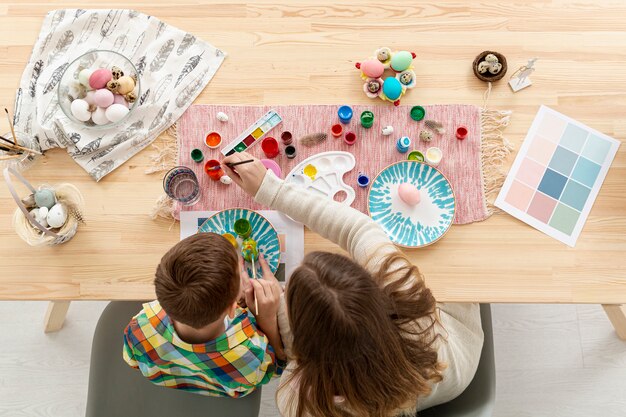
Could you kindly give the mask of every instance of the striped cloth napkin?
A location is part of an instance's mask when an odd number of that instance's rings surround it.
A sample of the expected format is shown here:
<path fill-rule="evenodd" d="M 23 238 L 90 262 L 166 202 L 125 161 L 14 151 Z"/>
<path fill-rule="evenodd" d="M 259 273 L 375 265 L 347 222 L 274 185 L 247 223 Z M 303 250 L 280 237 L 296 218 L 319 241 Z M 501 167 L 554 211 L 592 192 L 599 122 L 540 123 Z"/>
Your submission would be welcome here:
<path fill-rule="evenodd" d="M 52 11 L 47 14 L 16 94 L 14 121 L 17 129 L 36 138 L 42 150 L 64 147 L 76 162 L 98 181 L 148 145 L 179 118 L 209 82 L 225 58 L 225 53 L 206 42 L 150 16 L 131 10 L 99 10 L 66 9 Z M 142 88 L 139 103 L 122 125 L 96 130 L 77 124 L 65 116 L 58 104 L 57 88 L 65 69 L 76 59 L 90 50 L 113 50 L 130 59 L 136 65 Z"/>

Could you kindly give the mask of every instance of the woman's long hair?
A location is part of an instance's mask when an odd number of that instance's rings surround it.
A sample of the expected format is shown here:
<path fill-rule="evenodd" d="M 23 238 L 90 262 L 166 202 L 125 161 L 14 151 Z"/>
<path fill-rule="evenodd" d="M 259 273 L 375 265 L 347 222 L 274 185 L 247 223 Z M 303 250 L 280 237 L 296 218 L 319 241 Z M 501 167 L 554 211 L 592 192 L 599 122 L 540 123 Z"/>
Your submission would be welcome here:
<path fill-rule="evenodd" d="M 292 353 L 298 365 L 289 377 L 298 387 L 291 401 L 297 401 L 296 416 L 329 417 L 352 416 L 387 417 L 408 406 L 414 406 L 418 397 L 429 394 L 432 382 L 440 381 L 443 365 L 438 363 L 435 346 L 436 302 L 418 270 L 399 252 L 389 255 L 380 266 L 380 272 L 374 276 L 346 256 L 324 252 L 314 252 L 307 255 L 302 264 L 291 276 L 286 292 L 288 315 L 293 335 Z"/>

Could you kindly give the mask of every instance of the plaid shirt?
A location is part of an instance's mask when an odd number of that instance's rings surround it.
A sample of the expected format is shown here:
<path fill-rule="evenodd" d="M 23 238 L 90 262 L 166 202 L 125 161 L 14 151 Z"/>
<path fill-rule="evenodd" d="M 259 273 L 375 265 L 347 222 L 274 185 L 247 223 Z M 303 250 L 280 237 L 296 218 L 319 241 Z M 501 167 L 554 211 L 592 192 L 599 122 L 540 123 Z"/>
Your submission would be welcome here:
<path fill-rule="evenodd" d="M 245 309 L 238 308 L 234 318 L 225 332 L 216 339 L 203 344 L 189 344 L 179 338 L 169 317 L 157 301 L 143 304 L 143 310 L 132 319 L 125 331 L 124 339 L 123 358 L 131 367 L 138 368 L 153 384 L 214 396 L 241 397 L 253 392 L 256 386 L 266 384 L 277 371 L 273 348 L 269 345 L 267 337 L 257 329 L 254 317 Z"/>

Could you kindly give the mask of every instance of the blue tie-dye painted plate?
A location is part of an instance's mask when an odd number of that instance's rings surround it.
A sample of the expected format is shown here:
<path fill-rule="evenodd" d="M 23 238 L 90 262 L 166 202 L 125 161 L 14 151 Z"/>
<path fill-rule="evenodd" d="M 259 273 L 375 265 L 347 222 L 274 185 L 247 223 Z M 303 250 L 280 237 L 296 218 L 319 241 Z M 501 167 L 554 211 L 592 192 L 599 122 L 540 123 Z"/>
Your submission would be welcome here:
<path fill-rule="evenodd" d="M 426 246 L 435 242 L 445 234 L 453 223 L 455 212 L 455 198 L 451 185 L 445 176 L 435 168 L 419 161 L 401 161 L 388 166 L 379 173 L 371 184 L 368 196 L 368 208 L 370 216 L 380 225 L 395 244 L 402 247 L 415 248 Z M 414 206 L 410 206 L 400 199 L 398 195 L 398 187 L 403 183 L 409 183 L 415 186 L 420 192 L 420 202 Z"/>
<path fill-rule="evenodd" d="M 234 231 L 234 224 L 236 220 L 243 218 L 248 220 L 252 227 L 252 233 L 250 237 L 257 241 L 257 246 L 260 252 L 265 258 L 272 272 L 275 273 L 279 266 L 280 260 L 280 244 L 278 234 L 270 222 L 263 216 L 257 212 L 252 210 L 240 208 L 234 208 L 221 211 L 208 218 L 198 229 L 198 233 L 207 232 L 212 232 L 218 234 L 230 233 L 237 237 L 237 235 Z M 261 276 L 261 270 L 257 263 L 255 263 L 258 276 Z M 249 267 L 249 274 L 253 274 Z"/>

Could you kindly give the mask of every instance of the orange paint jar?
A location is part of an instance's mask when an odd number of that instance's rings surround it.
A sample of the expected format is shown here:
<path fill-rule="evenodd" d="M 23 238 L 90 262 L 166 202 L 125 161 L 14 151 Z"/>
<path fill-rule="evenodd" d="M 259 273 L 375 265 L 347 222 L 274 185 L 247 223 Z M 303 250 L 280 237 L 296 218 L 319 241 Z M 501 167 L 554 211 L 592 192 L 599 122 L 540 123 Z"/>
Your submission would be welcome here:
<path fill-rule="evenodd" d="M 213 149 L 218 147 L 221 145 L 222 139 L 220 134 L 216 132 L 211 132 L 206 136 L 205 141 L 205 143 L 208 147 Z"/>

